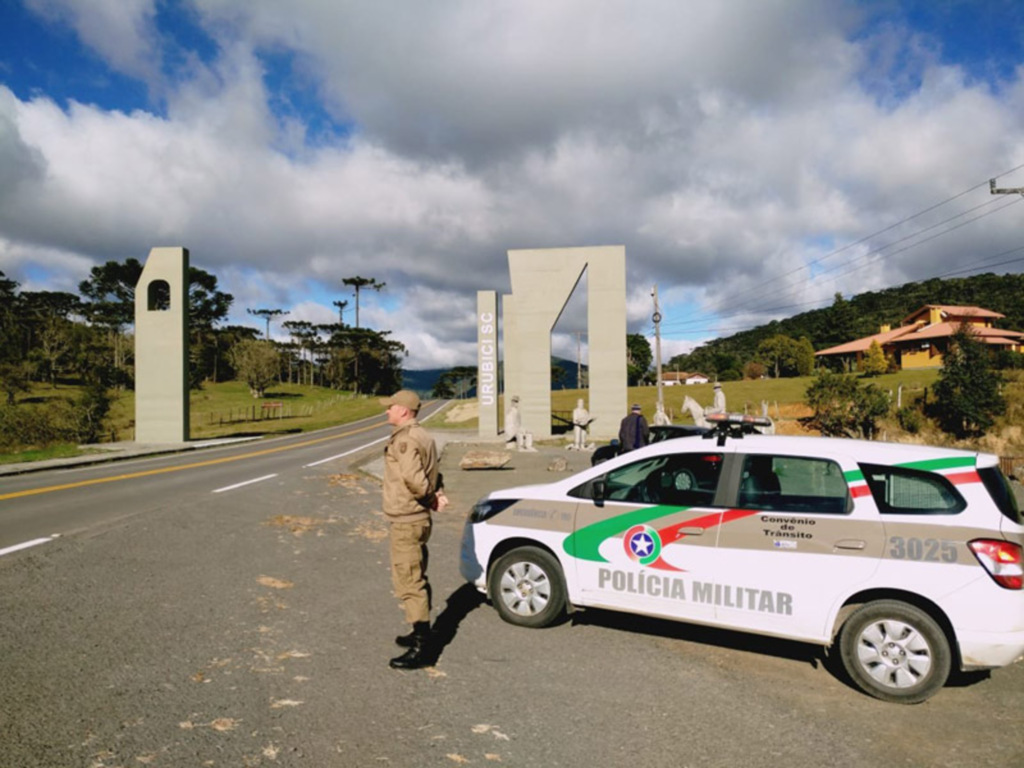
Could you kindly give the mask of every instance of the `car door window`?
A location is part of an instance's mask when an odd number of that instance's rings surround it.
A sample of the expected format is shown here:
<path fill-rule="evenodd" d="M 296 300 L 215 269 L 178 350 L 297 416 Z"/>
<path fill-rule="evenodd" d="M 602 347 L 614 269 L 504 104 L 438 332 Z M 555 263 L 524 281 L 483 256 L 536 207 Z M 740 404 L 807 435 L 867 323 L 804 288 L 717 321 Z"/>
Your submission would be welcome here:
<path fill-rule="evenodd" d="M 629 464 L 611 471 L 606 476 L 606 500 L 686 507 L 711 505 L 717 489 L 724 455 L 717 453 L 685 453 L 651 458 Z"/>
<path fill-rule="evenodd" d="M 851 509 L 849 489 L 839 465 L 831 460 L 818 458 L 751 454 L 745 458 L 741 477 L 738 504 L 741 508 L 763 510 L 784 510 L 794 512 L 844 514 Z"/>
<path fill-rule="evenodd" d="M 906 514 L 929 515 L 958 514 L 967 506 L 965 501 L 948 479 L 935 473 L 902 467 L 859 464 L 878 508 L 882 514 Z"/>

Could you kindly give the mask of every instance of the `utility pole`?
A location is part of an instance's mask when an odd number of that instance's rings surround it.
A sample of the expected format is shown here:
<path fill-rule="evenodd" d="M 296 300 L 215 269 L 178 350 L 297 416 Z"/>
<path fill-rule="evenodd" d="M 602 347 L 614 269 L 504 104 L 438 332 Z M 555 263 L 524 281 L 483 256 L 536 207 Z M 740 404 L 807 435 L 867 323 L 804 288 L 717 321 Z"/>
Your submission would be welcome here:
<path fill-rule="evenodd" d="M 657 382 L 657 402 L 661 410 L 664 410 L 662 371 L 662 364 L 660 338 L 660 323 L 662 319 L 659 306 L 657 285 L 654 284 L 652 294 L 654 302 L 654 312 L 652 318 L 655 329 L 655 350 Z"/>
<path fill-rule="evenodd" d="M 1010 194 L 1020 194 L 1024 197 L 1024 187 L 1012 188 L 1003 188 L 1001 189 L 996 187 L 996 181 L 994 178 L 990 180 L 990 193 L 995 195 L 997 194 L 1001 195 Z"/>

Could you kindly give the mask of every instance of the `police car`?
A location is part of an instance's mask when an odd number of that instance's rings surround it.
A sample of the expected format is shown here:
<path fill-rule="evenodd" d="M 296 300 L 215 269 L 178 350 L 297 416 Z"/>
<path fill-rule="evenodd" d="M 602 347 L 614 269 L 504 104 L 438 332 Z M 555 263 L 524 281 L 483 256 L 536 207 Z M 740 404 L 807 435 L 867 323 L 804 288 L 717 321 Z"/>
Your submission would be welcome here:
<path fill-rule="evenodd" d="M 868 694 L 890 702 L 918 703 L 940 690 L 954 667 L 966 670 L 1007 666 L 1024 655 L 1024 517 L 994 455 L 928 447 L 837 439 L 742 434 L 740 418 L 725 416 L 707 437 L 661 442 L 626 454 L 555 483 L 498 490 L 476 503 L 465 525 L 461 553 L 461 574 L 489 597 L 502 619 L 519 626 L 546 627 L 577 608 L 595 607 L 698 623 L 818 644 L 834 649 L 853 682 Z"/>

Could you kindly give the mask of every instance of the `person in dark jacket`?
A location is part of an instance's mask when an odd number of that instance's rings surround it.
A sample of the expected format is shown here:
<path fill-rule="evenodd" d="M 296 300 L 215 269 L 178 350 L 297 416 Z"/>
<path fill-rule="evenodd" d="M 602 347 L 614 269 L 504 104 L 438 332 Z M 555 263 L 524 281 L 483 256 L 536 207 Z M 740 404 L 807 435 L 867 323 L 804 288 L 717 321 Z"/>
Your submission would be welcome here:
<path fill-rule="evenodd" d="M 649 427 L 642 413 L 640 404 L 634 404 L 631 409 L 631 413 L 624 418 L 620 424 L 619 439 L 621 452 L 625 452 L 648 445 L 649 440 Z"/>

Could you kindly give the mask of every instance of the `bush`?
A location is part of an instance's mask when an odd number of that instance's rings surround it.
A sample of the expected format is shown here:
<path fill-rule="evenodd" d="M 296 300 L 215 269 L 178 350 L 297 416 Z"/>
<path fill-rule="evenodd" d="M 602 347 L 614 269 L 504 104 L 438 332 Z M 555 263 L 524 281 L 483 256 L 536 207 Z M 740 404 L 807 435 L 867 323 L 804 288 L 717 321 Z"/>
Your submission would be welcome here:
<path fill-rule="evenodd" d="M 740 372 L 735 369 L 728 369 L 721 372 L 718 376 L 718 381 L 738 381 L 742 379 Z"/>
<path fill-rule="evenodd" d="M 869 438 L 875 433 L 877 420 L 888 414 L 890 405 L 887 393 L 872 384 L 862 385 L 853 377 L 835 373 L 822 369 L 814 381 L 806 390 L 805 403 L 815 411 L 810 423 L 824 435 Z"/>
<path fill-rule="evenodd" d="M 11 452 L 27 448 L 42 448 L 59 443 L 85 443 L 96 442 L 102 433 L 104 420 L 109 410 L 110 402 L 106 389 L 100 384 L 90 385 L 76 401 L 64 398 L 50 398 L 45 403 L 35 404 L 0 405 L 0 451 Z"/>
<path fill-rule="evenodd" d="M 53 443 L 70 442 L 77 442 L 78 428 L 75 417 L 75 410 L 72 404 L 66 400 L 56 399 L 48 402 L 45 406 L 21 405 L 8 405 L 0 406 L 0 447 L 8 452 L 27 447 L 44 447 Z"/>
<path fill-rule="evenodd" d="M 897 421 L 901 429 L 910 434 L 916 434 L 920 432 L 924 425 L 924 417 L 921 411 L 917 408 L 913 406 L 904 406 L 897 411 L 896 415 Z"/>
<path fill-rule="evenodd" d="M 996 354 L 995 361 L 995 368 L 1002 370 L 1017 370 L 1024 369 L 1024 354 L 1006 350 L 1001 350 Z"/>
<path fill-rule="evenodd" d="M 751 361 L 744 366 L 743 373 L 745 379 L 757 380 L 764 377 L 766 370 L 764 365 L 755 361 Z"/>
<path fill-rule="evenodd" d="M 86 443 L 97 442 L 103 430 L 103 423 L 110 409 L 111 402 L 107 389 L 101 382 L 97 381 L 89 384 L 76 403 L 75 414 L 75 420 L 77 424 L 77 442 Z"/>

